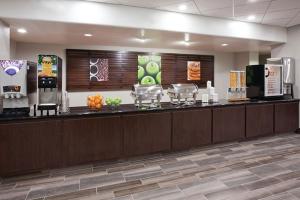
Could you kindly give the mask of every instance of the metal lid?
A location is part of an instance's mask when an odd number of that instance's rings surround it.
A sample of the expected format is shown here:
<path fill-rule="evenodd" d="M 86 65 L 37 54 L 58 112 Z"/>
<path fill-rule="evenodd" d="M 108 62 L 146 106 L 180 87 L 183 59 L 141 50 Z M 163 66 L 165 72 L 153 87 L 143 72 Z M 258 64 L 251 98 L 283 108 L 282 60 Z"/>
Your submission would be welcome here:
<path fill-rule="evenodd" d="M 185 94 L 190 93 L 188 94 L 193 93 L 198 93 L 198 89 L 197 85 L 190 83 L 192 84 L 171 84 L 171 85 L 168 90 L 169 92 L 176 93 L 180 93 Z"/>
<path fill-rule="evenodd" d="M 133 87 L 133 93 L 137 94 L 135 95 L 153 94 L 161 94 L 163 93 L 163 89 L 161 85 L 145 85 L 135 84 Z"/>

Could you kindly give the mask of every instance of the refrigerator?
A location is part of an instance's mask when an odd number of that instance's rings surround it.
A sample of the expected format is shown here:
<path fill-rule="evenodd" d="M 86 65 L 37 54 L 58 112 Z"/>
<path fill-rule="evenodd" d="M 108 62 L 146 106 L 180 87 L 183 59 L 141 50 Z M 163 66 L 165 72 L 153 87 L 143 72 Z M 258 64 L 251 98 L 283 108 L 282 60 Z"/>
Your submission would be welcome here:
<path fill-rule="evenodd" d="M 283 65 L 275 64 L 267 64 L 265 65 L 251 65 L 246 67 L 246 78 L 247 94 L 247 98 L 254 99 L 278 99 L 283 98 Z"/>

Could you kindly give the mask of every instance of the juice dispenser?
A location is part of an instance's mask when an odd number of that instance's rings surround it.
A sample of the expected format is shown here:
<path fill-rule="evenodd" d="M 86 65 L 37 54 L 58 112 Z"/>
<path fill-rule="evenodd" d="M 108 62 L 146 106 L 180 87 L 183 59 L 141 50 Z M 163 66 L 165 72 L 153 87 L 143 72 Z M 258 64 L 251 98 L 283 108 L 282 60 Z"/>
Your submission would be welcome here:
<path fill-rule="evenodd" d="M 0 60 L 0 91 L 1 97 L 3 101 L 3 115 L 28 115 L 30 112 L 30 106 L 36 103 L 33 101 L 36 90 L 36 64 L 25 60 Z"/>
<path fill-rule="evenodd" d="M 61 105 L 62 99 L 62 59 L 55 55 L 39 55 L 38 58 L 38 105 L 37 109 L 41 111 L 41 115 L 43 115 L 45 110 L 47 113 L 49 116 L 49 111 L 53 110 L 56 115 Z"/>

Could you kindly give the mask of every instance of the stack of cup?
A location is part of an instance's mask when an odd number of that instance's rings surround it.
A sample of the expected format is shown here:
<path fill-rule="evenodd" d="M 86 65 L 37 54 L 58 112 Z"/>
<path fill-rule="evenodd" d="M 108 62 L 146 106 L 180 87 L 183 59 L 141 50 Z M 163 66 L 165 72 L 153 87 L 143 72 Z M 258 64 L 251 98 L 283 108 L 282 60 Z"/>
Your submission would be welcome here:
<path fill-rule="evenodd" d="M 215 93 L 215 89 L 216 88 L 212 87 L 212 85 L 211 81 L 207 81 L 207 93 L 203 94 L 202 97 L 202 101 L 203 103 L 214 102 L 218 102 L 218 95 L 219 94 Z"/>

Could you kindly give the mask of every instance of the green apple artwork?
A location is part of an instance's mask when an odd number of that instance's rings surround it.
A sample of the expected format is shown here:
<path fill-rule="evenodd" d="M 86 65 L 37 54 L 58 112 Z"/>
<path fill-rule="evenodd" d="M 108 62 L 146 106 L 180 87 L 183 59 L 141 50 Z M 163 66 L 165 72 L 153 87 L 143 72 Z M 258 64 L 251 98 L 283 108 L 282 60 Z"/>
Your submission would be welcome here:
<path fill-rule="evenodd" d="M 138 58 L 138 78 L 139 84 L 145 85 L 160 84 L 161 84 L 161 56 L 151 55 L 152 56 L 146 55 L 139 55 Z"/>

